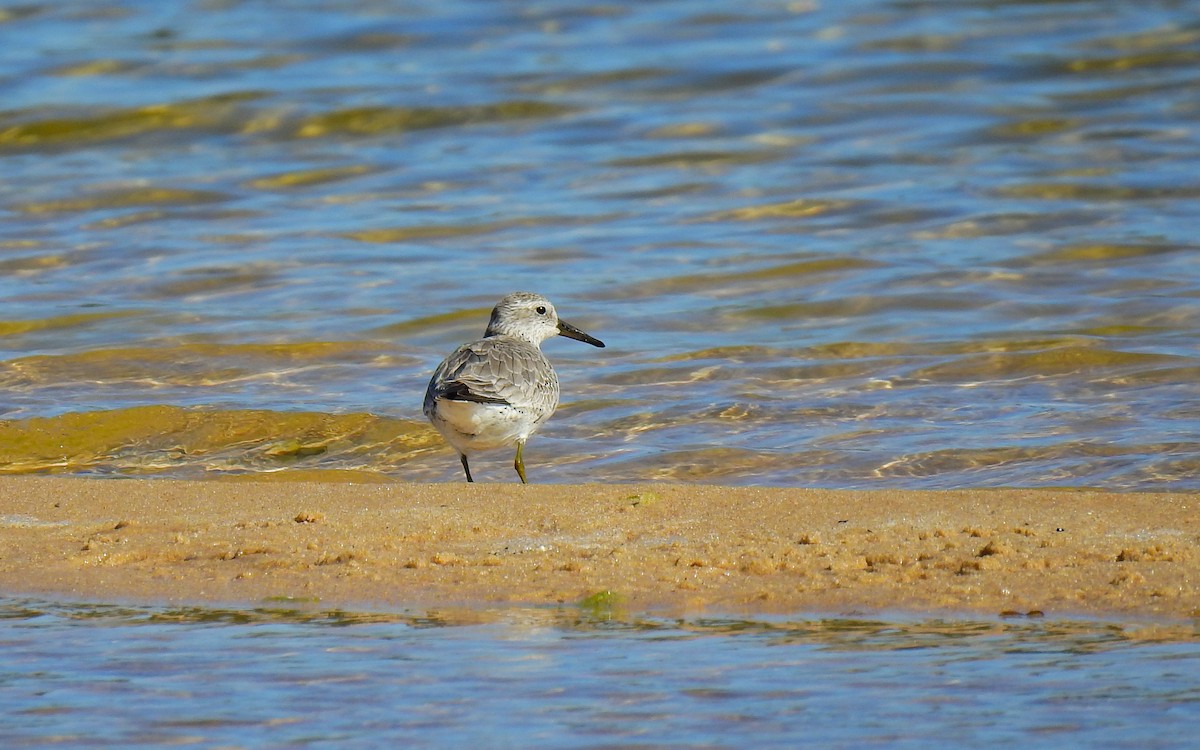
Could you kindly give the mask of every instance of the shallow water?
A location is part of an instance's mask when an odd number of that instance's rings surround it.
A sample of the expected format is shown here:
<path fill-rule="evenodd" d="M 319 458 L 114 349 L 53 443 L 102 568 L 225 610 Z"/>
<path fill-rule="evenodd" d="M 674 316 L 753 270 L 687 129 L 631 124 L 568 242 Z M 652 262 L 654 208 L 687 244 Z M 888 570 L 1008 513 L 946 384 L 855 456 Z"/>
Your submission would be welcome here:
<path fill-rule="evenodd" d="M 791 747 L 958 747 L 1017 741 L 1023 747 L 1171 748 L 1189 746 L 1200 714 L 1200 634 L 1185 627 L 1074 621 L 972 621 L 836 619 L 780 620 L 613 618 L 610 613 L 575 609 L 410 614 L 271 608 L 239 610 L 169 609 L 7 600 L 0 603 L 0 709 L 8 718 L 0 729 L 4 746 L 132 747 L 177 744 L 230 747 L 526 746 L 581 747 Z"/>
<path fill-rule="evenodd" d="M 249 471 L 347 471 L 417 480 L 458 480 L 458 464 L 418 413 L 430 370 L 454 345 L 481 332 L 489 307 L 508 290 L 530 288 L 551 296 L 567 319 L 608 341 L 602 352 L 566 340 L 547 343 L 564 383 L 564 406 L 526 453 L 534 481 L 672 481 L 849 487 L 1086 486 L 1193 491 L 1200 486 L 1199 378 L 1200 25 L 1188 3 L 866 0 L 843 2 L 498 3 L 355 0 L 280 3 L 119 1 L 0 5 L 0 395 L 0 470 L 186 476 Z M 508 456 L 478 461 L 480 478 L 512 481 Z"/>

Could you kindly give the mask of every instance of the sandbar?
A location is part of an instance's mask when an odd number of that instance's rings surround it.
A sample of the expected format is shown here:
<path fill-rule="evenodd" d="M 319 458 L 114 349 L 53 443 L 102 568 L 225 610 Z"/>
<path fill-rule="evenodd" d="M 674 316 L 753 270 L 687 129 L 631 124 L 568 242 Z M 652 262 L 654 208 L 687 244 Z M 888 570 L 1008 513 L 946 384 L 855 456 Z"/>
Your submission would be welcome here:
<path fill-rule="evenodd" d="M 295 601 L 345 608 L 596 604 L 672 615 L 918 612 L 1021 616 L 1105 616 L 1186 620 L 1200 617 L 1200 495 L 1063 490 L 857 491 L 663 484 L 611 485 L 428 484 L 247 478 L 243 481 L 11 476 L 0 478 L 0 593 L 97 601 L 251 605 Z"/>

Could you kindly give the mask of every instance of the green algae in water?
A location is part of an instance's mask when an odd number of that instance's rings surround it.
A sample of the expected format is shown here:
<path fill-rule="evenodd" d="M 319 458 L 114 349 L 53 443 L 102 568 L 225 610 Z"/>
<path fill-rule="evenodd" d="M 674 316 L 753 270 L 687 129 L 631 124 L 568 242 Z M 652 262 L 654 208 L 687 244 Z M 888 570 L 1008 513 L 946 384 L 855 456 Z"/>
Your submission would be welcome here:
<path fill-rule="evenodd" d="M 602 621 L 617 620 L 623 619 L 628 616 L 625 597 L 616 591 L 606 589 L 585 597 L 578 602 L 577 607 L 581 613 L 594 620 Z"/>
<path fill-rule="evenodd" d="M 367 107 L 337 110 L 308 117 L 295 127 L 295 136 L 302 138 L 313 138 L 334 135 L 347 135 L 364 136 L 479 123 L 498 122 L 516 119 L 557 117 L 573 111 L 571 107 L 536 101 L 510 101 L 487 105 L 438 107 Z"/>
<path fill-rule="evenodd" d="M 350 470 L 349 479 L 369 479 L 361 470 L 394 463 L 411 451 L 422 451 L 441 444 L 435 432 L 423 422 L 387 419 L 368 414 L 335 415 L 307 412 L 277 412 L 266 410 L 231 410 L 189 409 L 166 406 L 149 406 L 98 412 L 70 413 L 55 417 L 0 422 L 0 471 L 7 473 L 75 473 L 98 471 L 136 475 L 178 472 L 182 467 L 229 472 L 272 469 L 306 460 L 322 459 L 326 465 L 298 467 L 319 472 L 287 473 L 285 479 L 331 479 L 340 476 L 335 470 Z M 282 478 L 272 473 L 262 476 Z"/>

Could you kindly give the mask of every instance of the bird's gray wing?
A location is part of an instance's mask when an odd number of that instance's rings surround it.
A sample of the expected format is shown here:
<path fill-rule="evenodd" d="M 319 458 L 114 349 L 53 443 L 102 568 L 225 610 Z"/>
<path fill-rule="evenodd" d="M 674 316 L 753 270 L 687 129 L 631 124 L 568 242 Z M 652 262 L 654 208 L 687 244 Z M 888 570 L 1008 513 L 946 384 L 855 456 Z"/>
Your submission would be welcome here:
<path fill-rule="evenodd" d="M 540 407 L 549 404 L 551 408 L 558 403 L 558 381 L 553 369 L 538 349 L 525 343 L 503 338 L 488 338 L 462 346 L 447 357 L 435 372 L 430 382 L 425 401 L 440 399 Z"/>

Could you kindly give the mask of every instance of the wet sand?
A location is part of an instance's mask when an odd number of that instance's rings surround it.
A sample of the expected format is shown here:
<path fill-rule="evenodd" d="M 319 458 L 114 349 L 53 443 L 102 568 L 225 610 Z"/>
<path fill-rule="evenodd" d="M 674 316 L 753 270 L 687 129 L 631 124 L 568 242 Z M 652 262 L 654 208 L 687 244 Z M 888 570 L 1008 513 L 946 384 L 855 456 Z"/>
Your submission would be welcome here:
<path fill-rule="evenodd" d="M 716 614 L 908 612 L 1128 616 L 1177 619 L 1200 617 L 1200 496 L 1023 490 L 913 491 L 838 491 L 672 485 L 367 484 L 307 481 L 194 481 L 0 477 L 0 593 L 61 596 L 90 601 L 258 605 L 293 601 L 348 608 L 580 604 L 677 615 Z"/>

